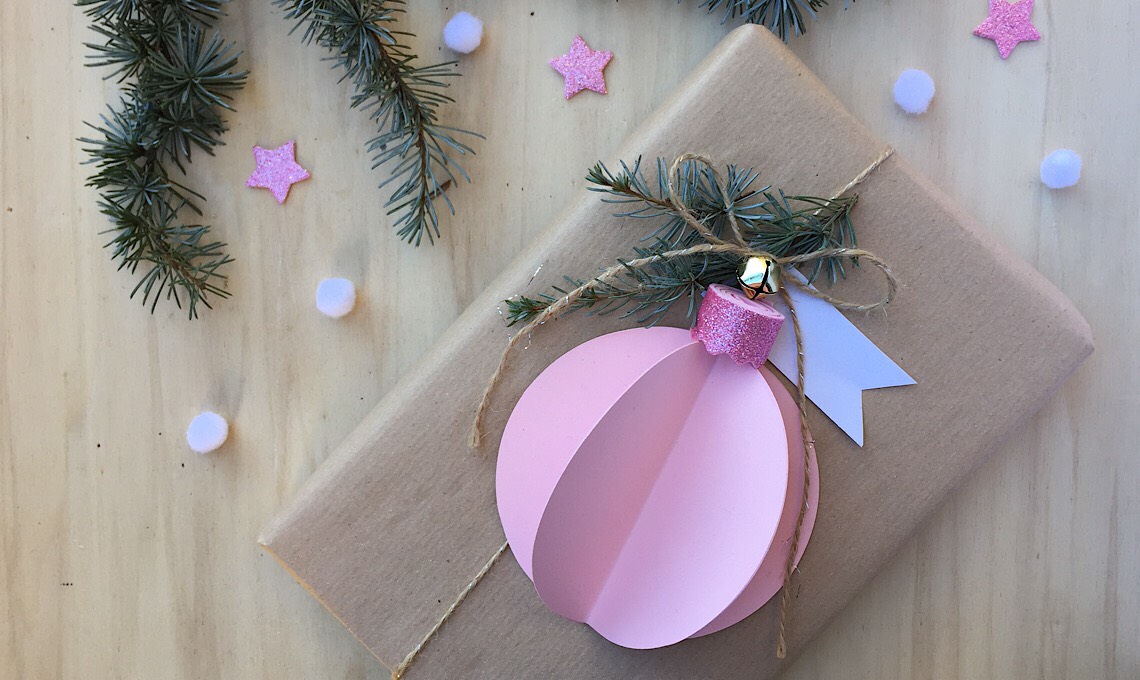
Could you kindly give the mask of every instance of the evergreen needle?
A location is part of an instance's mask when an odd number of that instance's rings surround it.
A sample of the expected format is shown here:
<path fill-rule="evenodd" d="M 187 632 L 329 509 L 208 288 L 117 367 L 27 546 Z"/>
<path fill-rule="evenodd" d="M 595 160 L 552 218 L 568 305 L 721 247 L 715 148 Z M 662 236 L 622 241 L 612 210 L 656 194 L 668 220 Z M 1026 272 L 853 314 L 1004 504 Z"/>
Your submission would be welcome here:
<path fill-rule="evenodd" d="M 799 36 L 806 32 L 806 18 L 816 19 L 816 11 L 828 4 L 828 0 L 703 0 L 701 6 L 711 13 L 723 10 L 723 22 L 741 16 L 748 22 L 765 26 L 775 33 L 786 43 L 792 35 Z"/>
<path fill-rule="evenodd" d="M 286 18 L 296 22 L 294 30 L 303 27 L 303 41 L 314 42 L 333 53 L 332 59 L 355 86 L 351 106 L 369 111 L 379 133 L 366 146 L 373 155 L 373 169 L 389 165 L 391 174 L 380 186 L 394 188 L 385 205 L 391 215 L 397 215 L 394 225 L 400 238 L 418 247 L 425 236 L 431 244 L 440 234 L 435 199 L 441 197 L 450 212 L 455 210 L 445 190 L 460 177 L 469 181 L 467 174 L 454 158 L 475 153 L 462 139 L 481 135 L 440 124 L 437 116 L 440 105 L 454 101 L 442 92 L 448 85 L 447 80 L 458 76 L 454 61 L 422 66 L 402 39 L 413 35 L 395 29 L 397 15 L 404 12 L 404 0 L 274 0 L 274 4 L 284 9 Z"/>
<path fill-rule="evenodd" d="M 130 297 L 140 293 L 153 312 L 160 298 L 170 299 L 181 309 L 185 301 L 189 319 L 197 318 L 199 304 L 210 308 L 210 297 L 228 297 L 221 268 L 233 260 L 225 253 L 225 243 L 208 240 L 209 226 L 181 224 L 179 217 L 184 210 L 202 214 L 196 202 L 204 197 L 170 177 L 168 163 L 183 173 L 195 147 L 210 155 L 226 129 L 221 111 L 229 110 L 232 93 L 242 88 L 249 73 L 237 71 L 237 53 L 215 32 L 206 37 L 228 0 L 76 0 L 93 22 L 92 28 L 102 41 L 87 44 L 93 51 L 89 65 L 110 67 L 124 88 L 121 100 L 97 125 L 89 124 L 95 134 L 80 139 L 96 170 L 87 183 L 101 192 L 100 211 L 111 220 L 109 248 L 120 269 L 142 274 Z"/>
<path fill-rule="evenodd" d="M 689 160 L 680 167 L 677 195 L 689 211 L 718 236 L 726 232 L 729 212 L 733 214 L 749 247 L 781 258 L 835 248 L 854 248 L 857 244 L 850 213 L 858 200 L 855 196 L 830 199 L 807 196 L 789 196 L 770 187 L 756 188 L 758 172 L 729 165 L 724 171 L 725 192 L 731 199 L 727 204 L 710 168 Z M 623 316 L 636 316 L 639 323 L 653 326 L 678 302 L 686 303 L 688 316 L 694 315 L 702 293 L 710 284 L 733 282 L 741 260 L 733 254 L 701 253 L 682 257 L 659 260 L 640 268 L 627 265 L 623 275 L 613 280 L 600 282 L 572 302 L 568 311 L 586 309 L 598 315 L 621 311 Z M 606 195 L 601 200 L 623 206 L 616 216 L 651 220 L 656 228 L 644 239 L 650 245 L 634 248 L 634 259 L 643 259 L 704 243 L 703 237 L 688 225 L 669 200 L 667 161 L 658 158 L 655 182 L 645 178 L 639 158 L 633 165 L 622 162 L 617 173 L 599 162 L 586 174 L 590 190 Z M 567 293 L 584 285 L 587 281 L 566 276 L 564 285 L 552 286 L 552 292 L 505 300 L 507 324 L 526 323 Z M 830 284 L 845 276 L 850 257 L 834 256 L 817 260 L 803 272 L 811 283 L 822 278 Z"/>

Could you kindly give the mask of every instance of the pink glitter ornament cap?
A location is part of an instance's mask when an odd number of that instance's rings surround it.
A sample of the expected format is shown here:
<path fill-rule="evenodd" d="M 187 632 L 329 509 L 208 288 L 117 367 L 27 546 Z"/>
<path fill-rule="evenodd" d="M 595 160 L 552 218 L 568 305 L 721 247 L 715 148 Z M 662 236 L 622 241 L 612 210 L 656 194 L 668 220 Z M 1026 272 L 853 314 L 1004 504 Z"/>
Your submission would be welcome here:
<path fill-rule="evenodd" d="M 758 369 L 766 362 L 785 317 L 769 304 L 756 300 L 751 300 L 738 290 L 718 284 L 713 284 L 708 288 L 698 312 L 696 322 L 691 331 L 691 337 L 703 343 L 707 351 L 713 355 L 727 354 L 738 363 L 750 365 Z"/>

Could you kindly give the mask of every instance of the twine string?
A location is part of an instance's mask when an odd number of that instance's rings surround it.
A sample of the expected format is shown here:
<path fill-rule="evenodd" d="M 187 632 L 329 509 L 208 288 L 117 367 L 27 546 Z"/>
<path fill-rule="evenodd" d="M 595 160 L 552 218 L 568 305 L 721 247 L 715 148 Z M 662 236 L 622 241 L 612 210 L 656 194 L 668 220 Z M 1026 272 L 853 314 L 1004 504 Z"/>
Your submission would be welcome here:
<path fill-rule="evenodd" d="M 698 232 L 709 244 L 722 245 L 729 243 L 717 236 L 701 221 L 693 214 L 679 195 L 674 182 L 674 178 L 679 178 L 685 162 L 694 161 L 705 166 L 709 171 L 726 207 L 726 215 L 736 244 L 742 245 L 746 243 L 735 214 L 735 201 L 728 193 L 727 184 L 711 159 L 700 154 L 686 153 L 678 156 L 671 165 L 667 178 L 667 188 L 671 205 L 681 215 L 688 225 Z"/>
<path fill-rule="evenodd" d="M 451 617 L 470 594 L 505 553 L 509 546 L 509 542 L 504 542 L 490 559 L 461 592 L 432 628 L 427 633 L 421 641 L 392 672 L 391 680 L 402 680 L 405 673 L 418 658 L 423 650 Z"/>
<path fill-rule="evenodd" d="M 802 536 L 804 522 L 809 502 L 811 457 L 815 455 L 814 442 L 807 425 L 807 402 L 805 386 L 805 356 L 800 321 L 791 297 L 786 289 L 780 289 L 780 295 L 790 313 L 796 346 L 797 380 L 797 405 L 799 410 L 801 436 L 804 447 L 804 478 L 802 490 L 802 499 L 785 567 L 779 607 L 776 654 L 778 659 L 785 659 L 787 655 L 787 616 L 791 603 L 791 582 L 795 572 L 797 554 Z M 842 196 L 863 182 L 893 154 L 893 148 L 887 147 L 873 163 L 833 196 L 833 200 Z M 875 266 L 881 266 L 886 276 L 887 290 L 881 306 L 889 304 L 897 291 L 897 280 L 880 260 Z M 839 309 L 855 311 L 871 311 L 859 305 L 852 306 L 823 294 L 814 296 L 829 302 Z M 800 289 L 811 294 L 815 289 Z M 794 276 L 789 279 L 799 282 Z"/>
<path fill-rule="evenodd" d="M 878 157 L 866 168 L 837 193 L 833 195 L 832 200 L 838 199 L 865 181 L 888 159 L 895 153 L 893 147 L 888 146 L 883 149 Z"/>
<path fill-rule="evenodd" d="M 863 304 L 848 302 L 823 293 L 794 276 L 786 277 L 786 281 L 808 295 L 826 301 L 841 310 L 867 312 L 886 307 L 893 299 L 897 291 L 897 280 L 883 261 L 872 253 L 843 248 L 823 249 L 810 253 L 779 258 L 749 249 L 735 217 L 733 204 L 722 179 L 714 164 L 706 157 L 694 154 L 683 154 L 675 159 L 670 169 L 668 183 L 670 201 L 688 225 L 701 234 L 711 247 L 703 252 L 732 252 L 744 258 L 759 256 L 768 257 L 784 268 L 835 256 L 861 257 L 875 266 L 884 275 L 886 289 L 881 300 Z M 791 585 L 808 504 L 810 485 L 809 472 L 814 443 L 807 424 L 807 402 L 805 386 L 805 354 L 800 320 L 788 288 L 781 288 L 779 294 L 791 316 L 796 349 L 796 380 L 797 402 L 800 418 L 800 431 L 804 452 L 804 477 L 801 502 L 785 567 L 778 616 L 776 655 L 780 660 L 787 657 L 787 616 L 791 602 Z M 686 161 L 700 162 L 708 168 L 724 200 L 734 241 L 728 242 L 719 238 L 690 211 L 677 194 L 673 181 Z M 878 158 L 831 198 L 837 199 L 863 182 L 894 153 L 888 146 Z M 689 249 L 662 254 L 656 259 L 663 260 L 701 252 L 702 245 Z M 604 282 L 612 268 L 599 277 Z"/>
<path fill-rule="evenodd" d="M 796 343 L 797 389 L 796 399 L 800 417 L 800 432 L 804 450 L 804 475 L 802 489 L 802 497 L 787 559 L 785 565 L 779 608 L 776 653 L 777 659 L 784 659 L 787 655 L 786 631 L 787 627 L 787 616 L 791 602 L 791 584 L 796 564 L 796 559 L 809 500 L 811 455 L 814 455 L 814 443 L 807 424 L 807 402 L 805 386 L 805 356 L 800 321 L 789 291 L 783 287 L 778 293 L 788 308 L 793 327 L 793 335 Z"/>

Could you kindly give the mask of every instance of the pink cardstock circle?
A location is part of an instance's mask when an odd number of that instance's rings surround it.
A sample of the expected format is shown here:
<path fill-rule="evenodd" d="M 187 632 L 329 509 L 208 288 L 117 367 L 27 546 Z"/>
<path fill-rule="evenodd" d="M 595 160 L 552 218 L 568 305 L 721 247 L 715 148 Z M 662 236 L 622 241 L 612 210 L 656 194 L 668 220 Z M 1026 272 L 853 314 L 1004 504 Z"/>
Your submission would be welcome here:
<path fill-rule="evenodd" d="M 655 648 L 722 629 L 751 614 L 779 590 L 802 493 L 804 468 L 797 410 L 793 399 L 774 376 L 707 353 L 684 329 L 658 328 L 622 331 L 597 338 L 574 349 L 550 365 L 523 394 L 509 420 L 500 445 L 496 484 L 500 516 L 513 552 L 545 603 L 556 613 L 586 623 L 612 642 L 631 648 Z M 818 474 L 813 464 L 809 513 L 800 545 L 805 547 L 818 498 Z"/>
<path fill-rule="evenodd" d="M 737 623 L 758 610 L 781 590 L 788 557 L 800 511 L 800 502 L 803 497 L 805 462 L 808 476 L 807 499 L 796 556 L 796 564 L 803 557 L 813 528 L 818 510 L 820 490 L 818 462 L 813 451 L 805 458 L 802 435 L 799 431 L 799 411 L 794 398 L 770 371 L 761 368 L 761 373 L 772 388 L 780 405 L 789 439 L 789 452 L 790 470 L 786 503 L 777 533 L 777 538 L 750 583 L 735 601 L 711 623 L 692 637 L 697 637 L 714 633 Z"/>

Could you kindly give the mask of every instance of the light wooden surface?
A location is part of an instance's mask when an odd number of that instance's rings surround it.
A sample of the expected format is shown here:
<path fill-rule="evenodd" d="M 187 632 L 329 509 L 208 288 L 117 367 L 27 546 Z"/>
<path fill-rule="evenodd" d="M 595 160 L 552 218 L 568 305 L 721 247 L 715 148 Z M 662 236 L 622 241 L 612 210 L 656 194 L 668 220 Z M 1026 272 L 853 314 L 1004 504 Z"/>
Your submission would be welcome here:
<path fill-rule="evenodd" d="M 253 76 L 220 154 L 194 162 L 190 184 L 208 194 L 208 218 L 239 260 L 229 270 L 234 297 L 193 324 L 167 305 L 151 316 L 126 296 L 135 281 L 111 266 L 76 139 L 114 91 L 83 65 L 87 19 L 67 2 L 0 2 L 0 220 L 0 580 L 0 678 L 385 678 L 378 663 L 254 543 L 258 530 L 475 295 L 576 191 L 588 164 L 607 155 L 731 27 L 700 13 L 694 0 L 414 2 L 406 21 L 428 58 L 446 57 L 436 36 L 454 9 L 470 9 L 487 21 L 485 46 L 464 61 L 448 121 L 486 133 L 469 167 L 476 182 L 453 191 L 459 209 L 440 246 L 412 250 L 390 234 L 362 145 L 371 130 L 314 47 L 302 47 L 267 0 L 236 3 L 223 29 L 240 45 Z M 788 678 L 1140 678 L 1140 391 L 1137 387 L 1140 277 L 1140 138 L 1136 126 L 1140 7 L 1118 1 L 1039 2 L 1033 16 L 1045 40 L 1020 46 L 1007 63 L 970 30 L 986 16 L 986 1 L 865 2 L 827 10 L 794 49 L 852 111 L 1074 299 L 1093 326 L 1099 350 L 1049 405 L 983 468 L 801 658 Z M 587 93 L 566 104 L 546 60 L 564 51 L 575 33 L 614 54 L 607 97 Z M 245 189 L 253 144 L 279 144 L 292 137 L 313 177 L 280 208 L 267 192 Z M 932 72 L 940 91 L 930 114 L 913 120 L 896 112 L 888 93 L 897 73 L 912 65 Z M 233 433 L 225 449 L 205 459 L 188 452 L 182 434 L 191 417 L 205 407 L 228 415 Z M 1051 194 L 1036 181 L 1037 163 L 1057 146 L 1083 152 L 1087 171 L 1079 188 Z M 315 283 L 328 274 L 356 279 L 362 304 L 343 322 L 325 320 L 312 307 Z"/>

